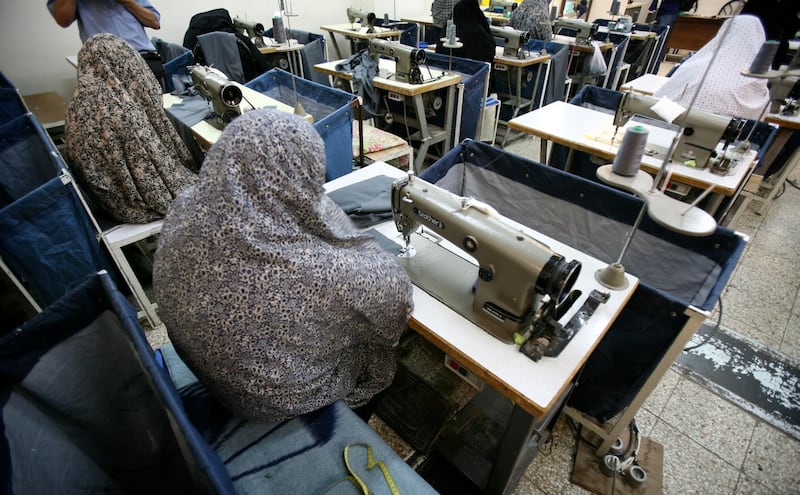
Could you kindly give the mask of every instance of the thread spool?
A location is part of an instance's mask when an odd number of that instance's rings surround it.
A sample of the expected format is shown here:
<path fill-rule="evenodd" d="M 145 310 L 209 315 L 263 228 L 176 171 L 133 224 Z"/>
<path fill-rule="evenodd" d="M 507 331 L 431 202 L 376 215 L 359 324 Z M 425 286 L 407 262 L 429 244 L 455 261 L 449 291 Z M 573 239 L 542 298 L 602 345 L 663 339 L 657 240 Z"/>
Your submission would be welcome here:
<path fill-rule="evenodd" d="M 558 8 L 554 6 L 550 8 L 550 19 L 549 17 L 550 22 L 554 22 L 557 17 Z"/>
<path fill-rule="evenodd" d="M 448 44 L 451 45 L 455 45 L 456 41 L 456 27 L 454 23 L 451 22 L 453 21 L 447 21 L 449 22 L 447 30 L 447 36 Z"/>
<path fill-rule="evenodd" d="M 628 128 L 626 131 L 623 140 L 612 164 L 612 172 L 620 175 L 629 177 L 636 175 L 640 167 L 642 158 L 644 153 L 649 131 L 642 126 L 638 125 Z"/>
<path fill-rule="evenodd" d="M 767 72 L 771 65 L 779 46 L 778 42 L 774 40 L 769 40 L 764 42 L 760 48 L 749 69 L 749 72 L 755 74 L 761 74 Z"/>
<path fill-rule="evenodd" d="M 619 14 L 620 4 L 621 3 L 617 0 L 613 0 L 609 12 L 612 16 L 615 16 Z"/>
<path fill-rule="evenodd" d="M 272 18 L 273 26 L 273 38 L 276 43 L 282 43 L 286 42 L 286 35 L 284 27 L 283 20 L 281 16 L 277 16 Z"/>

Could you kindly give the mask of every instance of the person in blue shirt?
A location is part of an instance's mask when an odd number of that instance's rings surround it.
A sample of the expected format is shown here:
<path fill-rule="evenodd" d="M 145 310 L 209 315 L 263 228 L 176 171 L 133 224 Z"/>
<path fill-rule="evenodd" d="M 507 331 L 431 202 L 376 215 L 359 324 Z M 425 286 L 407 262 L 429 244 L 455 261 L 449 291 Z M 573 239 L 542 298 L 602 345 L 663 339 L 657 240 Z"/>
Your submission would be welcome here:
<path fill-rule="evenodd" d="M 80 38 L 83 43 L 95 34 L 106 33 L 114 34 L 127 42 L 142 55 L 159 81 L 163 83 L 163 68 L 161 58 L 143 28 L 160 29 L 160 14 L 149 0 L 48 0 L 47 7 L 58 24 L 66 29 L 77 20 Z"/>

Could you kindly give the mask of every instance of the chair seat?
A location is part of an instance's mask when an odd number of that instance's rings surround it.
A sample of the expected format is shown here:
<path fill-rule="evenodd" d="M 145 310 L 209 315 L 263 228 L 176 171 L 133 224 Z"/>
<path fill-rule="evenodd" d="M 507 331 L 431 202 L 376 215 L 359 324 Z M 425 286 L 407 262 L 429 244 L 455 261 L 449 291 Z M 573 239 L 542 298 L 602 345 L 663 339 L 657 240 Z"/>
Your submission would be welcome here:
<path fill-rule="evenodd" d="M 388 161 L 393 159 L 400 158 L 402 167 L 413 163 L 413 147 L 405 140 L 396 135 L 378 128 L 371 126 L 363 125 L 364 133 L 364 138 L 363 142 L 364 150 L 364 156 L 368 158 L 372 161 Z M 353 157 L 358 158 L 360 148 L 358 122 L 353 122 Z M 405 163 L 404 157 L 407 157 L 407 163 Z"/>

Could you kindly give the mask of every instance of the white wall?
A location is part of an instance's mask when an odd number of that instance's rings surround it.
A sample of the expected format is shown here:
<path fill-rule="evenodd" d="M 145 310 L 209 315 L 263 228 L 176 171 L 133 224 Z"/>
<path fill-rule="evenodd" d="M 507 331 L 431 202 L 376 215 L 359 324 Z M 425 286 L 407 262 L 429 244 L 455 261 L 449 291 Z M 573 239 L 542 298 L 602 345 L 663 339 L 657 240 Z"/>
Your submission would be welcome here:
<path fill-rule="evenodd" d="M 698 6 L 697 15 L 706 16 L 716 16 L 720 9 L 728 0 L 698 0 Z M 609 18 L 608 12 L 612 4 L 612 0 L 592 0 L 591 10 L 589 18 L 590 21 L 599 18 Z M 643 2 L 649 5 L 650 0 L 634 0 L 635 3 Z M 624 11 L 624 6 L 619 10 Z M 624 5 L 624 1 L 620 3 Z"/>
<path fill-rule="evenodd" d="M 57 91 L 66 99 L 71 98 L 75 82 L 75 70 L 64 58 L 70 55 L 76 55 L 81 46 L 76 23 L 65 29 L 56 24 L 46 7 L 46 0 L 1 0 L 0 5 L 0 69 L 20 90 L 22 94 Z M 430 14 L 430 0 L 285 0 L 299 16 L 290 19 L 292 28 L 320 33 L 319 25 L 346 23 L 345 9 L 350 6 L 366 11 L 373 11 L 381 18 L 386 11 L 391 18 L 396 10 L 396 16 L 421 15 Z M 257 2 L 242 0 L 219 1 L 197 0 L 186 2 L 171 0 L 152 0 L 161 13 L 161 30 L 147 30 L 149 35 L 181 44 L 191 16 L 197 13 L 221 7 L 227 8 L 232 17 L 238 16 L 271 25 L 271 17 L 279 8 L 278 0 L 271 2 Z"/>

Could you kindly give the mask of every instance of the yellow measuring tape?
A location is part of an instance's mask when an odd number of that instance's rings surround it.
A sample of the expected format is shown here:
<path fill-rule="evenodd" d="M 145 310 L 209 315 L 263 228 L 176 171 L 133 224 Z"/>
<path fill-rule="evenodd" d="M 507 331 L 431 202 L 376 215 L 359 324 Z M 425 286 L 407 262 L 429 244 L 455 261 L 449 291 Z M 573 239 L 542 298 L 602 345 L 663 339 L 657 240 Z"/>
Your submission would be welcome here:
<path fill-rule="evenodd" d="M 367 452 L 367 469 L 371 470 L 376 466 L 380 469 L 392 495 L 401 495 L 390 473 L 388 468 L 383 461 L 375 461 L 372 448 L 369 444 L 362 443 L 347 444 L 344 449 L 344 456 L 345 464 L 349 472 L 361 489 L 363 495 L 371 495 L 372 493 L 364 482 L 357 474 L 351 466 L 349 460 L 349 452 L 351 447 L 361 446 L 365 448 Z"/>

